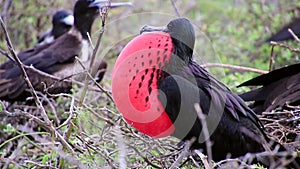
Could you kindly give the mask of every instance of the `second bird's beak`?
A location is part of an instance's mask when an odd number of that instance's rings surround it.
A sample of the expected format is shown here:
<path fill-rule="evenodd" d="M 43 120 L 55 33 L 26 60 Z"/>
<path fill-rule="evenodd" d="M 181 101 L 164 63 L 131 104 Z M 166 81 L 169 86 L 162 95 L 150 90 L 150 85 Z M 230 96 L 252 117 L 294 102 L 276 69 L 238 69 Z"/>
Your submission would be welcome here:
<path fill-rule="evenodd" d="M 89 7 L 98 7 L 100 9 L 106 7 L 115 8 L 125 6 L 133 6 L 131 2 L 125 2 L 113 3 L 109 3 L 109 1 L 107 0 L 95 0 L 94 2 L 89 5 Z"/>
<path fill-rule="evenodd" d="M 140 30 L 140 34 L 144 33 L 145 32 L 149 32 L 158 31 L 167 32 L 167 27 L 166 26 L 158 27 L 151 26 L 147 25 L 143 26 Z"/>

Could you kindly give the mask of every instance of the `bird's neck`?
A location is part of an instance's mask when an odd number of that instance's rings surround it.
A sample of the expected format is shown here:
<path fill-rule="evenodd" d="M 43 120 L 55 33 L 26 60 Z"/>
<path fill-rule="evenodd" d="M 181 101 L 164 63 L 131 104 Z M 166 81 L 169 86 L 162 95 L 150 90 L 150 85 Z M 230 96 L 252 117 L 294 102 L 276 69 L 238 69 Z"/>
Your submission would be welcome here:
<path fill-rule="evenodd" d="M 88 39 L 88 35 L 90 35 L 93 22 L 94 22 L 94 18 L 78 17 L 76 18 L 75 19 L 74 24 L 76 29 L 80 32 L 83 38 L 83 39 L 87 40 Z"/>
<path fill-rule="evenodd" d="M 88 39 L 84 39 L 82 33 L 78 31 L 78 29 L 73 27 L 68 33 L 69 34 L 72 36 L 74 36 L 79 40 L 81 44 L 81 48 L 79 58 L 81 62 L 85 62 L 89 60 L 91 55 L 90 44 Z"/>
<path fill-rule="evenodd" d="M 174 38 L 172 38 L 173 46 L 174 44 L 173 51 L 173 55 L 175 55 L 183 61 L 184 63 L 189 64 L 189 63 L 192 59 L 193 53 L 193 49 L 182 42 Z"/>

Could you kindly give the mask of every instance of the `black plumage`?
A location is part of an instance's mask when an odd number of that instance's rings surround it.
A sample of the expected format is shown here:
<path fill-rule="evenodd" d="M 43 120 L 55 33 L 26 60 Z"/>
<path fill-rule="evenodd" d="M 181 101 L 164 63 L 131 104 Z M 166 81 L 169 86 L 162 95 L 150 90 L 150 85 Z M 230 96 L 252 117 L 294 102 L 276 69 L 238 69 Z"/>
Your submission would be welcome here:
<path fill-rule="evenodd" d="M 66 10 L 59 10 L 53 15 L 52 20 L 52 29 L 49 30 L 45 32 L 38 36 L 38 40 L 37 44 L 33 47 L 25 50 L 18 53 L 18 58 L 22 61 L 29 58 L 27 57 L 33 56 L 38 53 L 42 50 L 50 46 L 53 41 L 62 35 L 70 30 L 74 23 L 74 19 L 73 15 L 70 11 Z M 10 60 L 0 65 L 0 69 L 9 69 L 13 67 L 14 65 L 14 61 Z"/>
<path fill-rule="evenodd" d="M 79 72 L 83 71 L 80 65 L 75 66 L 74 62 L 77 55 L 82 62 L 89 64 L 89 53 L 88 38 L 87 34 L 91 34 L 91 30 L 93 22 L 99 15 L 99 10 L 109 4 L 106 1 L 100 0 L 79 0 L 75 3 L 74 10 L 74 25 L 71 30 L 59 37 L 49 44 L 39 46 L 32 51 L 19 54 L 18 56 L 24 65 L 31 66 L 38 70 L 51 75 L 54 75 L 61 78 L 68 77 Z M 18 66 L 8 67 L 5 62 L 0 68 L 0 99 L 3 100 L 13 101 L 25 99 L 30 93 L 26 91 L 27 87 L 20 70 Z M 35 89 L 41 91 L 44 86 L 41 82 L 44 82 L 48 86 L 52 85 L 56 82 L 53 79 L 36 72 L 29 70 L 28 75 L 31 82 Z M 70 83 L 61 84 L 61 86 L 53 87 L 53 89 L 47 92 L 67 92 L 71 87 Z M 96 69 L 103 69 L 98 67 L 100 65 L 101 59 L 94 64 Z M 112 8 L 125 5 L 121 3 L 116 4 L 111 3 Z"/>
<path fill-rule="evenodd" d="M 70 30 L 74 23 L 74 17 L 71 11 L 65 10 L 59 10 L 53 15 L 52 20 L 52 29 L 46 31 L 42 33 L 37 37 L 38 41 L 38 45 L 44 44 L 46 43 L 50 43 L 62 35 Z"/>
<path fill-rule="evenodd" d="M 249 106 L 257 113 L 260 114 L 264 111 L 270 111 L 278 107 L 282 107 L 287 103 L 295 103 L 300 101 L 300 63 L 296 63 L 298 64 L 291 65 L 278 69 L 272 71 L 268 73 L 254 78 L 241 84 L 237 87 L 244 86 L 262 86 L 258 88 L 242 94 L 240 96 L 246 101 L 253 101 L 255 102 Z"/>
<path fill-rule="evenodd" d="M 292 34 L 287 30 L 290 29 L 294 32 L 296 36 L 300 37 L 300 18 L 296 18 L 290 23 L 286 25 L 277 32 L 275 33 L 270 37 L 266 40 L 266 42 L 275 41 L 279 41 L 294 40 L 294 38 Z"/>
<path fill-rule="evenodd" d="M 182 140 L 189 140 L 195 137 L 196 141 L 192 145 L 191 149 L 202 149 L 207 153 L 206 141 L 207 141 L 202 129 L 202 123 L 199 117 L 199 113 L 195 108 L 195 104 L 200 105 L 200 111 L 206 116 L 207 129 L 209 133 L 209 138 L 212 142 L 211 148 L 213 160 L 217 161 L 225 159 L 229 156 L 233 158 L 238 157 L 250 152 L 252 153 L 264 151 L 270 147 L 268 144 L 270 140 L 266 135 L 260 121 L 255 114 L 244 102 L 240 97 L 230 91 L 227 87 L 212 76 L 202 67 L 192 60 L 195 37 L 193 26 L 187 19 L 181 18 L 171 21 L 166 27 L 158 28 L 147 26 L 143 27 L 141 32 L 158 31 L 163 31 L 171 35 L 173 44 L 173 53 L 171 59 L 167 62 L 163 68 L 163 72 L 158 81 L 158 87 L 160 91 L 158 98 L 165 106 L 165 110 L 175 126 L 174 136 Z"/>

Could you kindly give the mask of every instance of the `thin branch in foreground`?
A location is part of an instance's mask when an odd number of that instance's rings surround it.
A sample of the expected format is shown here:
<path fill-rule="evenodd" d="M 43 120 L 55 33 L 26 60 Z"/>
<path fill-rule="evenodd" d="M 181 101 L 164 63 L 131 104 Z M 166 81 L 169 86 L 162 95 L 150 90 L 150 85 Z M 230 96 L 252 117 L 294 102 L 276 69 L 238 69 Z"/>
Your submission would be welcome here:
<path fill-rule="evenodd" d="M 47 165 L 36 162 L 29 160 L 25 160 L 24 163 L 26 164 L 30 163 L 28 164 L 33 164 L 35 166 L 39 168 L 43 168 L 56 169 L 60 169 L 51 165 Z"/>
<path fill-rule="evenodd" d="M 0 48 L 0 53 L 6 57 L 10 60 L 14 62 L 14 60 L 8 53 L 8 52 Z"/>
<path fill-rule="evenodd" d="M 98 88 L 108 96 L 110 100 L 114 103 L 113 99 L 109 92 L 104 89 L 103 87 L 98 84 L 92 75 L 88 72 L 87 73 L 87 77 L 88 75 L 90 79 L 95 83 Z M 76 57 L 77 58 L 75 58 L 84 70 L 85 71 L 87 71 L 83 63 Z"/>
<path fill-rule="evenodd" d="M 213 167 L 208 163 L 210 163 L 207 157 L 208 156 L 206 156 L 198 150 L 195 150 L 195 152 L 200 158 L 204 165 L 205 169 L 208 169 L 215 168 Z"/>
<path fill-rule="evenodd" d="M 7 116 L 14 117 L 21 116 L 19 117 L 24 117 L 28 119 L 31 119 L 50 133 L 54 134 L 64 147 L 70 151 L 74 154 L 75 153 L 71 146 L 52 125 L 50 126 L 46 123 L 37 117 L 30 114 L 31 113 L 24 112 L 20 110 L 14 110 L 16 111 L 12 113 L 5 110 L 5 107 L 3 107 L 4 109 L 4 111 L 0 111 L 0 113 L 2 113 L 6 115 Z M 2 106 L 4 106 L 1 102 Z"/>
<path fill-rule="evenodd" d="M 241 71 L 252 72 L 260 74 L 265 74 L 269 72 L 267 71 L 261 70 L 253 68 L 246 67 L 242 66 L 231 65 L 219 63 L 207 63 L 202 65 L 200 65 L 206 68 L 211 67 L 218 67 L 231 69 Z"/>
<path fill-rule="evenodd" d="M 275 45 L 272 45 L 270 58 L 269 59 L 269 71 L 272 71 L 273 69 L 273 65 L 275 61 L 274 51 Z"/>
<path fill-rule="evenodd" d="M 298 43 L 300 43 L 300 40 L 298 36 L 289 28 L 288 30 L 289 32 Z"/>
<path fill-rule="evenodd" d="M 6 42 L 6 44 L 8 48 L 10 53 L 13 57 L 15 61 L 16 61 L 18 66 L 21 70 L 22 76 L 23 76 L 26 83 L 30 90 L 30 92 L 32 95 L 38 108 L 41 110 L 41 114 L 43 118 L 48 125 L 52 124 L 51 123 L 47 115 L 46 111 L 43 106 L 36 92 L 33 87 L 32 83 L 31 83 L 27 74 L 23 66 L 23 64 L 17 56 L 15 51 L 14 50 L 13 46 L 7 31 L 6 26 L 1 16 L 0 17 L 0 22 L 2 30 L 5 36 Z"/>
<path fill-rule="evenodd" d="M 271 41 L 270 44 L 274 46 L 277 46 L 285 48 L 295 53 L 300 54 L 300 49 L 298 48 L 293 48 L 289 46 L 282 43 Z"/>
<path fill-rule="evenodd" d="M 147 164 L 155 168 L 161 168 L 163 167 L 159 166 L 158 165 L 153 163 L 149 160 L 147 159 L 149 158 L 147 158 L 140 153 L 142 152 L 138 151 L 138 150 L 134 145 L 126 144 L 126 145 L 134 150 Z"/>
<path fill-rule="evenodd" d="M 273 70 L 273 65 L 275 61 L 274 56 L 274 50 L 275 46 L 283 47 L 284 48 L 290 50 L 290 51 L 295 53 L 300 54 L 300 49 L 298 48 L 293 48 L 285 44 L 273 41 L 270 42 L 270 43 L 272 47 L 271 49 L 271 53 L 269 67 L 269 71 Z M 296 41 L 300 43 L 300 39 L 289 29 L 289 32 L 292 34 Z"/>
<path fill-rule="evenodd" d="M 101 26 L 100 33 L 97 40 L 95 47 L 93 48 L 93 52 L 91 58 L 90 64 L 87 73 L 91 73 L 93 64 L 96 57 L 96 55 L 100 46 L 101 41 L 104 33 L 106 22 L 106 20 L 108 16 L 109 8 L 110 8 L 111 0 L 110 0 L 106 3 L 109 4 L 103 9 L 102 10 L 100 15 L 101 15 L 102 24 Z M 86 75 L 84 89 L 82 91 L 80 102 L 81 105 L 84 101 L 84 97 L 85 98 L 88 87 L 88 83 L 89 81 L 87 77 L 88 77 L 88 74 L 87 74 Z M 91 42 L 91 46 L 93 46 L 92 44 Z"/>
<path fill-rule="evenodd" d="M 190 148 L 192 144 L 196 141 L 196 138 L 193 137 L 193 138 L 185 142 L 185 145 L 179 156 L 175 161 L 170 167 L 169 169 L 181 168 L 180 167 L 180 163 L 184 158 L 188 156 L 190 152 Z"/>
<path fill-rule="evenodd" d="M 199 103 L 196 103 L 194 106 L 194 107 L 201 122 L 202 126 L 202 131 L 204 135 L 205 139 L 206 150 L 207 152 L 208 157 L 208 161 L 211 161 L 212 159 L 212 148 L 211 150 L 212 143 L 210 139 L 210 135 L 208 130 L 206 121 L 204 113 L 203 113 L 201 108 L 200 107 Z"/>
<path fill-rule="evenodd" d="M 119 151 L 119 156 L 118 160 L 119 164 L 119 169 L 126 169 L 127 165 L 126 158 L 126 154 L 128 154 L 127 149 L 125 143 L 125 141 L 122 134 L 119 126 L 115 126 L 116 132 L 116 139 Z"/>
<path fill-rule="evenodd" d="M 171 0 L 171 2 L 176 14 L 178 17 L 181 17 L 180 13 L 178 9 L 174 0 Z"/>

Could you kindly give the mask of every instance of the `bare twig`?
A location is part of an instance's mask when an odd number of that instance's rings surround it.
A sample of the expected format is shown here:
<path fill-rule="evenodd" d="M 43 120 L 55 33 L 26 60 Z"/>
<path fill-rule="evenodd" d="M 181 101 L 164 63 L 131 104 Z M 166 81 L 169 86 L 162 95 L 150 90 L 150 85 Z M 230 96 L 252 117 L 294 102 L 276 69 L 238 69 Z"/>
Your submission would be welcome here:
<path fill-rule="evenodd" d="M 276 45 L 277 46 L 282 47 L 291 51 L 292 52 L 299 54 L 300 54 L 300 49 L 298 48 L 293 48 L 285 44 L 273 41 L 271 41 L 270 44 L 272 45 L 271 52 L 269 67 L 269 71 L 273 70 L 273 65 L 275 61 L 274 49 Z M 300 43 L 300 40 L 291 29 L 288 29 L 288 30 L 292 35 L 297 42 Z"/>
<path fill-rule="evenodd" d="M 295 53 L 300 54 L 300 49 L 298 48 L 293 48 L 289 46 L 282 43 L 271 41 L 270 44 L 274 46 L 277 46 L 285 48 Z"/>
<path fill-rule="evenodd" d="M 193 138 L 185 142 L 185 145 L 179 156 L 176 160 L 170 167 L 169 169 L 172 169 L 179 168 L 180 165 L 179 165 L 182 160 L 189 155 L 190 151 L 189 152 L 191 145 L 197 140 L 194 137 Z"/>
<path fill-rule="evenodd" d="M 108 96 L 111 101 L 113 101 L 113 99 L 109 92 L 104 89 L 103 88 L 103 87 L 98 84 L 92 75 L 88 72 L 87 72 L 87 76 L 95 83 L 98 88 Z M 88 71 L 86 69 L 82 62 L 76 57 L 75 59 L 76 59 L 85 71 Z"/>
<path fill-rule="evenodd" d="M 99 36 L 97 40 L 96 44 L 93 50 L 93 55 L 92 53 L 90 64 L 88 73 L 92 74 L 92 66 L 93 66 L 96 55 L 100 46 L 100 45 L 105 28 L 107 16 L 108 16 L 109 7 L 111 2 L 111 0 L 109 0 L 107 3 L 109 4 L 103 9 L 101 9 L 105 11 L 100 13 L 102 14 L 101 17 L 102 23 Z M 82 91 L 81 100 L 80 98 L 80 103 L 81 105 L 84 101 L 85 96 L 87 91 L 88 85 L 88 81 L 89 81 L 87 77 L 89 76 L 87 74 L 85 80 L 85 85 L 83 90 Z"/>
<path fill-rule="evenodd" d="M 99 116 L 97 112 L 92 109 L 91 107 L 86 104 L 82 103 L 84 104 L 81 105 L 94 115 L 101 120 L 102 120 L 111 125 L 114 126 L 115 124 L 112 120 Z M 59 93 L 61 94 L 49 94 L 50 96 L 55 97 L 61 96 L 68 97 L 74 99 L 75 102 L 78 103 L 80 102 L 80 100 L 75 98 L 75 97 L 69 94 L 63 93 Z M 101 109 L 100 108 L 100 112 L 101 110 L 103 111 L 107 111 L 112 112 L 107 109 L 103 109 L 105 108 Z M 64 123 L 64 125 L 60 125 L 59 127 L 56 128 L 58 129 L 62 127 L 68 123 Z M 70 118 L 69 116 L 68 120 Z"/>
<path fill-rule="evenodd" d="M 115 126 L 116 132 L 116 139 L 119 150 L 119 159 L 118 157 L 119 165 L 119 169 L 126 169 L 127 165 L 126 160 L 127 149 L 125 143 L 125 141 L 122 134 L 119 126 Z"/>
<path fill-rule="evenodd" d="M 195 153 L 199 156 L 205 167 L 205 169 L 209 169 L 214 168 L 210 166 L 212 165 L 210 165 L 208 160 L 207 157 L 208 156 L 206 156 L 198 150 L 195 150 Z"/>
<path fill-rule="evenodd" d="M 43 99 L 43 100 L 47 102 L 50 107 L 55 118 L 57 124 L 60 124 L 60 120 L 57 114 L 57 112 L 55 108 L 55 107 L 51 101 L 46 95 L 42 93 L 37 91 L 37 95 L 38 93 Z"/>
<path fill-rule="evenodd" d="M 74 106 L 75 98 L 73 96 L 69 95 L 71 98 L 71 102 L 70 106 L 69 115 L 67 119 L 68 120 L 63 121 L 65 122 L 56 128 L 59 129 L 64 126 L 68 124 L 69 124 L 69 123 L 73 117 L 74 111 Z"/>
<path fill-rule="evenodd" d="M 144 160 L 145 160 L 146 163 L 155 168 L 162 168 L 162 167 L 155 164 L 150 161 L 140 153 L 140 151 L 133 145 L 127 144 L 127 146 L 131 148 Z"/>
<path fill-rule="evenodd" d="M 21 137 L 27 136 L 31 136 L 37 134 L 49 134 L 45 132 L 34 132 L 36 133 L 31 133 L 21 134 L 10 139 L 5 141 L 4 142 L 0 144 L 0 148 L 4 147 L 4 145 L 8 143 Z"/>
<path fill-rule="evenodd" d="M 5 25 L 3 20 L 1 16 L 0 17 L 0 22 L 3 33 L 4 31 L 7 46 L 9 50 L 9 51 L 13 57 L 16 62 L 17 62 L 18 66 L 21 70 L 21 72 L 27 85 L 30 89 L 30 91 L 32 95 L 34 98 L 35 102 L 37 106 L 41 111 L 41 114 L 44 119 L 49 126 L 51 123 L 43 106 L 33 87 L 33 86 L 30 81 L 28 76 L 23 66 L 23 64 L 17 56 L 15 52 L 9 36 Z"/>
<path fill-rule="evenodd" d="M 51 165 L 47 165 L 36 162 L 29 160 L 25 160 L 24 163 L 27 163 L 32 164 L 38 168 L 45 168 L 54 169 L 58 169 L 58 168 Z"/>
<path fill-rule="evenodd" d="M 207 126 L 206 120 L 204 115 L 201 109 L 199 104 L 197 102 L 194 106 L 194 107 L 201 122 L 202 126 L 202 131 L 204 135 L 205 139 L 206 150 L 208 157 L 208 161 L 211 161 L 212 157 L 212 152 L 211 148 L 212 142 L 211 144 L 210 136 Z"/>
<path fill-rule="evenodd" d="M 247 165 L 248 164 L 243 161 L 237 158 L 234 159 L 227 159 L 219 161 L 213 165 L 213 168 L 218 168 L 218 166 L 220 166 L 225 163 L 232 162 L 236 162 L 241 163 L 240 166 L 245 166 L 246 168 L 249 167 L 247 168 L 251 167 Z"/>
<path fill-rule="evenodd" d="M 269 61 L 270 59 L 269 64 L 269 71 L 272 71 L 273 69 L 273 65 L 275 61 L 274 51 L 275 45 L 272 45 L 270 58 Z"/>
<path fill-rule="evenodd" d="M 291 32 L 291 34 L 298 43 L 300 43 L 300 40 L 298 36 L 289 28 L 288 30 L 290 34 Z"/>
<path fill-rule="evenodd" d="M 110 166 L 110 167 L 114 169 L 117 168 L 113 162 L 113 160 L 111 159 L 112 158 L 102 152 L 104 150 L 101 150 L 97 147 L 93 147 L 92 145 L 87 143 L 82 137 L 76 136 L 84 145 L 96 152 L 105 159 L 105 160 Z"/>
<path fill-rule="evenodd" d="M 219 67 L 231 69 L 242 71 L 252 72 L 260 74 L 265 74 L 269 72 L 267 71 L 261 70 L 253 68 L 246 67 L 240 66 L 232 65 L 217 63 L 208 63 L 201 65 L 204 67 Z"/>
<path fill-rule="evenodd" d="M 180 13 L 178 9 L 174 0 L 170 0 L 174 9 L 177 16 L 180 17 L 181 17 Z"/>
<path fill-rule="evenodd" d="M 20 140 L 19 139 L 17 147 L 8 158 L 7 157 L 6 163 L 3 167 L 4 169 L 9 168 L 8 166 L 11 162 L 12 161 L 18 157 L 18 155 L 19 157 L 22 151 L 22 148 L 25 142 L 26 142 L 24 138 Z"/>
<path fill-rule="evenodd" d="M 2 14 L 1 14 L 4 18 L 3 19 L 6 24 L 7 21 L 9 16 L 9 12 L 8 12 L 10 8 L 12 5 L 12 0 L 6 0 L 4 6 L 2 10 Z"/>
<path fill-rule="evenodd" d="M 0 53 L 8 58 L 9 60 L 14 61 L 14 60 L 8 53 L 8 52 L 2 49 L 0 49 Z"/>
<path fill-rule="evenodd" d="M 14 114 L 5 110 L 4 111 L 0 111 L 0 113 L 3 113 L 7 115 L 8 116 L 15 117 L 19 116 L 29 118 L 27 119 L 31 119 L 35 122 L 40 126 L 42 127 L 49 132 L 55 134 L 60 142 L 61 142 L 63 146 L 73 153 L 75 153 L 70 145 L 61 135 L 52 125 L 50 126 L 48 126 L 48 124 L 41 120 L 39 118 L 32 115 L 26 112 L 24 112 L 20 110 L 15 110 Z"/>

